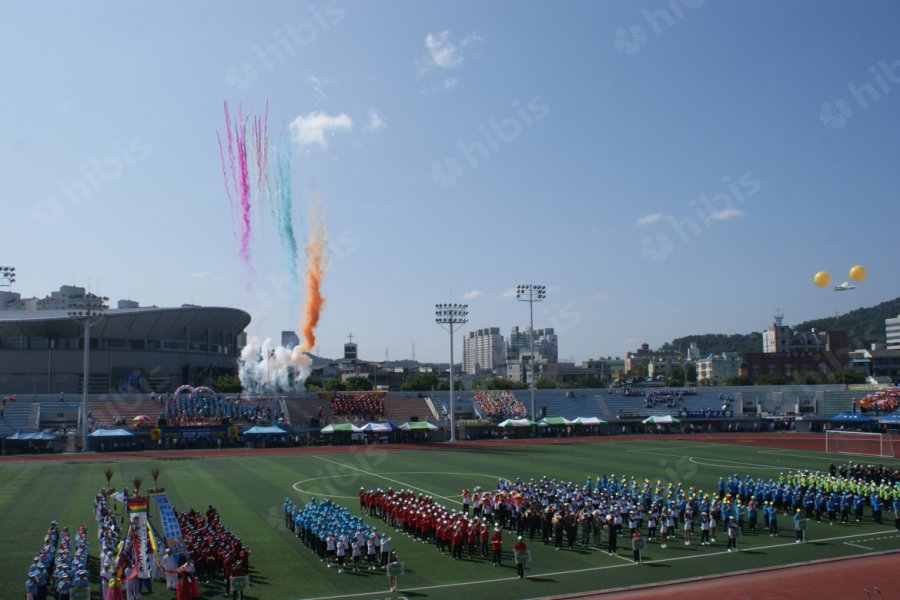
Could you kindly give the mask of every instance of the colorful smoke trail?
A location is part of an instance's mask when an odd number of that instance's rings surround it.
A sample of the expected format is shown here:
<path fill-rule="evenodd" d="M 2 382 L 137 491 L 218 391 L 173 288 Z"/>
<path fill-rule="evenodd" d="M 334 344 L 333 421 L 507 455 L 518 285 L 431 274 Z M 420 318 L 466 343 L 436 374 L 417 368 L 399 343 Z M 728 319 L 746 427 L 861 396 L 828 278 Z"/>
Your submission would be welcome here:
<path fill-rule="evenodd" d="M 292 179 L 294 160 L 291 132 L 286 127 L 279 136 L 277 147 L 270 153 L 268 123 L 268 102 L 263 114 L 245 116 L 239 105 L 233 120 L 228 105 L 224 102 L 225 135 L 217 134 L 223 180 L 228 200 L 239 255 L 251 276 L 255 273 L 251 259 L 251 233 L 254 229 L 252 210 L 254 203 L 259 209 L 259 218 L 265 218 L 263 207 L 268 203 L 276 231 L 285 255 L 291 281 L 300 284 L 299 261 L 299 242 L 294 229 L 294 204 Z M 326 250 L 327 236 L 324 214 L 314 195 L 309 206 L 308 230 L 305 244 L 306 268 L 302 276 L 306 295 L 299 328 L 303 342 L 292 349 L 274 347 L 270 340 L 254 340 L 243 349 L 241 357 L 240 377 L 245 390 L 263 392 L 288 389 L 293 382 L 304 381 L 310 372 L 311 360 L 307 354 L 316 344 L 315 332 L 325 303 L 321 288 L 327 264 Z M 249 293 L 252 276 L 246 286 Z"/>
<path fill-rule="evenodd" d="M 292 282 L 297 282 L 298 274 L 298 243 L 294 232 L 293 219 L 292 172 L 292 154 L 291 139 L 289 133 L 283 133 L 278 144 L 275 170 L 276 180 L 276 198 L 273 202 L 274 213 L 279 237 L 287 259 Z"/>
<path fill-rule="evenodd" d="M 319 321 L 324 301 L 321 291 L 321 284 L 324 277 L 327 260 L 324 254 L 327 241 L 327 237 L 324 214 L 314 200 L 310 208 L 309 223 L 309 234 L 306 245 L 306 265 L 305 282 L 306 300 L 300 330 L 304 339 L 300 346 L 304 350 L 310 351 L 316 344 L 315 330 Z"/>

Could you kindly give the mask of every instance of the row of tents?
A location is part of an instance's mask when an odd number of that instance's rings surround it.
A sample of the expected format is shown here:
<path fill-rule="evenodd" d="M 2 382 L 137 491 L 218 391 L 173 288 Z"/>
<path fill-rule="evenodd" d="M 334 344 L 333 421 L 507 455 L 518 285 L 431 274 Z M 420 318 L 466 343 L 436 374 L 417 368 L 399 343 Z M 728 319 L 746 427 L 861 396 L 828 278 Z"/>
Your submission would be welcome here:
<path fill-rule="evenodd" d="M 398 426 L 385 422 L 370 422 L 361 427 L 351 423 L 342 423 L 329 425 L 321 429 L 321 433 L 326 434 L 338 433 L 342 432 L 349 433 L 389 433 L 395 431 L 429 431 L 438 430 L 438 427 L 426 421 L 409 421 Z"/>
<path fill-rule="evenodd" d="M 535 421 L 528 419 L 508 419 L 498 424 L 501 428 L 513 427 L 542 426 L 579 425 L 587 426 L 592 425 L 599 425 L 608 423 L 607 421 L 596 417 L 579 417 L 571 420 L 564 417 L 545 417 L 539 421 Z M 679 419 L 670 415 L 663 415 L 661 416 L 651 416 L 643 420 L 642 423 L 649 424 L 663 424 L 680 423 Z"/>

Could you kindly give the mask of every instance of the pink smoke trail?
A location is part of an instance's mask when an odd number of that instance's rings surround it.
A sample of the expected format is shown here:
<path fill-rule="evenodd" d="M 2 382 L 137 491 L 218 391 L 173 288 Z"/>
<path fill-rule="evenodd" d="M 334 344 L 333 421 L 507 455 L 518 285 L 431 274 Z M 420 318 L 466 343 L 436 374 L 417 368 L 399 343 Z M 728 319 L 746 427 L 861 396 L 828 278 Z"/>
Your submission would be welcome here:
<path fill-rule="evenodd" d="M 241 226 L 241 235 L 239 255 L 251 271 L 250 256 L 251 212 L 251 196 L 248 166 L 246 131 L 246 125 L 239 105 L 238 110 L 238 122 L 235 126 L 235 132 L 238 157 L 238 165 L 240 172 L 240 184 Z"/>

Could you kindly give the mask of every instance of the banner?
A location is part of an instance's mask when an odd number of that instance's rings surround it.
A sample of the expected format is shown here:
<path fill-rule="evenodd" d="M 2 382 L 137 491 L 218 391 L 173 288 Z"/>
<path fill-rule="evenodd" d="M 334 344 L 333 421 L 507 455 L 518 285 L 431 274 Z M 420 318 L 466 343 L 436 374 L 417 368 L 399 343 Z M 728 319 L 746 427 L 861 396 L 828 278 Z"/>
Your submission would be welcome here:
<path fill-rule="evenodd" d="M 149 556 L 147 551 L 148 547 L 148 526 L 147 515 L 148 505 L 146 499 L 142 498 L 136 498 L 127 500 L 127 505 L 129 520 L 134 541 L 134 549 L 135 559 L 139 579 L 151 579 Z"/>
<path fill-rule="evenodd" d="M 166 494 L 150 494 L 157 506 L 159 512 L 162 531 L 167 547 L 172 548 L 174 553 L 181 553 L 184 549 L 183 536 L 175 514 L 174 508 L 170 504 Z"/>

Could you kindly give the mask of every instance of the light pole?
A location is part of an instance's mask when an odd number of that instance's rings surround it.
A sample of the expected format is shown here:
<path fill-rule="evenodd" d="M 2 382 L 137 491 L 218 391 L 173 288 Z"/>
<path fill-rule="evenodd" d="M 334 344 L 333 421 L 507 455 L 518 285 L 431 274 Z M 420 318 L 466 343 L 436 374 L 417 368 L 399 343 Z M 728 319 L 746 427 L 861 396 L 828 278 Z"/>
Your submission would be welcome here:
<path fill-rule="evenodd" d="M 450 442 L 455 441 L 455 416 L 454 393 L 454 335 L 459 326 L 464 325 L 468 320 L 468 305 L 464 304 L 435 304 L 435 319 L 436 323 L 449 332 L 450 340 Z"/>
<path fill-rule="evenodd" d="M 16 281 L 15 277 L 16 273 L 15 267 L 4 266 L 0 266 L 0 287 L 5 287 L 9 288 Z M 0 310 L 5 310 L 7 303 L 5 299 L 0 301 Z"/>
<path fill-rule="evenodd" d="M 82 452 L 88 452 L 89 377 L 90 373 L 90 328 L 104 318 L 103 310 L 109 307 L 104 304 L 108 301 L 108 297 L 94 297 L 89 295 L 85 303 L 85 309 L 78 311 L 69 311 L 67 315 L 82 322 L 84 330 L 83 380 L 82 395 Z M 94 300 L 98 300 L 100 304 L 95 306 Z"/>
<path fill-rule="evenodd" d="M 518 301 L 529 302 L 530 322 L 530 332 L 529 336 L 531 357 L 530 362 L 531 386 L 530 384 L 531 398 L 531 418 L 536 421 L 535 404 L 535 377 L 534 366 L 535 362 L 534 347 L 533 303 L 544 301 L 546 294 L 546 287 L 542 285 L 530 284 L 517 285 L 516 297 Z"/>

